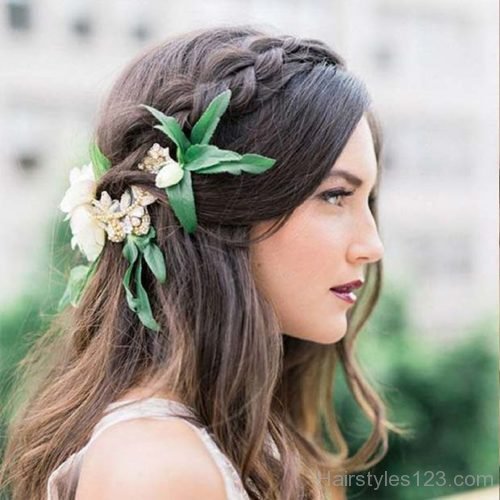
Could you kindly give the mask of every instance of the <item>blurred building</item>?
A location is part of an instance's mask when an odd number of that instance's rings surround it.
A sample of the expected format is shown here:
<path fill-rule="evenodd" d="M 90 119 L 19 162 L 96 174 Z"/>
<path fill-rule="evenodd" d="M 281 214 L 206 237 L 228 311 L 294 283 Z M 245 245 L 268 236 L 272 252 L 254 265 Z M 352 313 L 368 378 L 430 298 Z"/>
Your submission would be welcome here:
<path fill-rule="evenodd" d="M 451 341 L 469 324 L 498 309 L 498 14 L 496 2 L 487 0 L 471 1 L 439 0 L 379 0 L 373 1 L 345 0 L 346 23 L 344 27 L 346 50 L 368 84 L 381 115 L 385 129 L 385 167 L 381 200 L 381 228 L 386 244 L 386 268 L 390 277 L 407 285 L 413 297 L 411 312 L 416 322 L 431 336 Z"/>
<path fill-rule="evenodd" d="M 386 269 L 391 280 L 408 286 L 412 299 L 412 313 L 421 330 L 440 339 L 452 338 L 470 323 L 498 305 L 497 213 L 498 55 L 497 8 L 495 0 L 332 0 L 306 1 L 220 0 L 209 2 L 187 0 L 183 2 L 124 0 L 107 1 L 3 0 L 0 24 L 0 117 L 2 181 L 0 187 L 4 235 L 0 253 L 1 270 L 0 304 L 5 304 L 23 290 L 36 284 L 40 255 L 46 251 L 50 223 L 66 185 L 66 170 L 87 161 L 86 150 L 99 103 L 120 70 L 137 52 L 176 32 L 225 22 L 266 24 L 292 34 L 324 39 L 346 57 L 351 68 L 366 80 L 385 128 L 384 170 L 382 183 L 381 228 L 386 250 Z"/>

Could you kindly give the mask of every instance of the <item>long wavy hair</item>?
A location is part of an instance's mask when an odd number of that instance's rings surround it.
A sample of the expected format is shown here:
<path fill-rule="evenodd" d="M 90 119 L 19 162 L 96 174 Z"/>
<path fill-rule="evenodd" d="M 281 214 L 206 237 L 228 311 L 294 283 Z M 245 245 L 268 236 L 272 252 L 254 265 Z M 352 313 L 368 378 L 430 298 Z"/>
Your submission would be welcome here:
<path fill-rule="evenodd" d="M 127 306 L 121 281 L 127 266 L 119 244 L 106 243 L 96 271 L 78 306 L 57 316 L 48 331 L 36 341 L 19 368 L 16 409 L 10 423 L 1 474 L 2 484 L 10 489 L 13 500 L 44 499 L 48 476 L 59 464 L 84 445 L 107 405 L 133 386 L 147 380 L 153 388 L 181 395 L 236 467 L 251 499 L 320 499 L 333 493 L 342 499 L 345 491 L 319 480 L 327 473 L 343 474 L 366 470 L 385 456 L 389 430 L 400 430 L 386 419 L 386 404 L 365 378 L 355 358 L 355 338 L 375 306 L 381 287 L 381 262 L 368 265 L 364 289 L 349 314 L 348 333 L 331 346 L 293 338 L 280 330 L 275 310 L 256 288 L 249 256 L 251 245 L 281 229 L 296 208 L 314 192 L 334 163 L 363 114 L 368 116 L 378 160 L 381 148 L 380 131 L 365 84 L 347 69 L 344 59 L 321 41 L 271 33 L 247 24 L 198 30 L 173 37 L 135 58 L 120 75 L 101 108 L 94 139 L 113 166 L 99 181 L 98 194 L 104 189 L 115 199 L 132 183 L 153 192 L 160 200 L 149 207 L 159 246 L 167 257 L 168 284 L 159 284 L 149 273 L 144 277 L 155 317 L 162 327 L 159 334 L 145 328 Z M 164 134 L 154 128 L 154 118 L 137 104 L 149 104 L 176 118 L 187 134 L 211 100 L 227 88 L 232 90 L 231 100 L 211 142 L 221 148 L 243 153 L 252 152 L 278 159 L 274 167 L 263 174 L 192 176 L 199 227 L 193 235 L 186 234 L 173 214 L 164 191 L 155 187 L 151 175 L 135 168 L 153 142 L 176 149 Z M 337 421 L 333 399 L 337 364 L 341 366 L 353 397 L 373 426 L 363 445 L 351 456 Z M 256 222 L 272 220 L 271 230 L 253 241 L 249 235 Z M 280 452 L 279 461 L 264 444 L 269 434 Z M 370 206 L 376 219 L 376 201 Z"/>

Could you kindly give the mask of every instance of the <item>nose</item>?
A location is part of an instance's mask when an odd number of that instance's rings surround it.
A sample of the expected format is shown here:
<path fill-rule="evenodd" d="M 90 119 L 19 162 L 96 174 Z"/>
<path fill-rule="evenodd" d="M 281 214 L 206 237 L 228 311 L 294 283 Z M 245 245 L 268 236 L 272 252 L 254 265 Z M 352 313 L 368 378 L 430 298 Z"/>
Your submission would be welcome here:
<path fill-rule="evenodd" d="M 363 264 L 373 263 L 382 259 L 384 254 L 384 247 L 379 235 L 377 227 L 372 216 L 370 223 L 360 227 L 356 238 L 354 238 L 349 246 L 347 258 L 351 263 L 356 264 L 361 262 Z"/>

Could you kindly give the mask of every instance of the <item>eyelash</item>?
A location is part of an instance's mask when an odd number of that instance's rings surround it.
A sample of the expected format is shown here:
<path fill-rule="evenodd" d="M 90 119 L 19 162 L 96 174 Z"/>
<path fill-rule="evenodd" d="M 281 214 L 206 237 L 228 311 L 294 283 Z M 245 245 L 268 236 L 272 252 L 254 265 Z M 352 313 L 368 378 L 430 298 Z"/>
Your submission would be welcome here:
<path fill-rule="evenodd" d="M 343 199 L 354 194 L 354 191 L 347 191 L 343 189 L 338 189 L 336 190 L 332 190 L 326 191 L 321 195 L 324 200 L 328 203 L 330 198 L 336 198 Z M 333 204 L 337 206 L 342 206 L 342 204 L 338 205 L 339 204 Z"/>
<path fill-rule="evenodd" d="M 321 196 L 326 202 L 332 198 L 344 199 L 354 194 L 354 191 L 347 191 L 343 189 L 338 189 L 334 190 L 325 191 Z M 370 194 L 368 201 L 369 206 L 372 211 L 376 201 L 376 195 Z M 339 206 L 343 206 L 342 204 L 338 205 L 337 203 L 333 205 Z"/>

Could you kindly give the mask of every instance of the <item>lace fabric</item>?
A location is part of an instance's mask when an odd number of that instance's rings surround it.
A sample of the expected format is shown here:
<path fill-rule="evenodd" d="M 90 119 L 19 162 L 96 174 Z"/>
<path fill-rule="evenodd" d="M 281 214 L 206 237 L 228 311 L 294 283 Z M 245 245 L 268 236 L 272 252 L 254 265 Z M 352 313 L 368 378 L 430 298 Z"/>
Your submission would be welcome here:
<path fill-rule="evenodd" d="M 59 500 L 74 499 L 80 470 L 85 452 L 93 441 L 106 429 L 116 423 L 136 418 L 146 417 L 159 419 L 177 417 L 183 418 L 185 422 L 193 428 L 204 444 L 221 472 L 225 486 L 227 500 L 248 500 L 249 498 L 243 486 L 240 476 L 229 459 L 220 449 L 209 432 L 203 427 L 198 426 L 193 423 L 196 419 L 193 410 L 178 402 L 161 398 L 149 398 L 144 400 L 127 400 L 111 403 L 107 408 L 105 414 L 95 426 L 91 437 L 85 446 L 69 457 L 52 472 L 47 482 L 47 500 Z"/>

